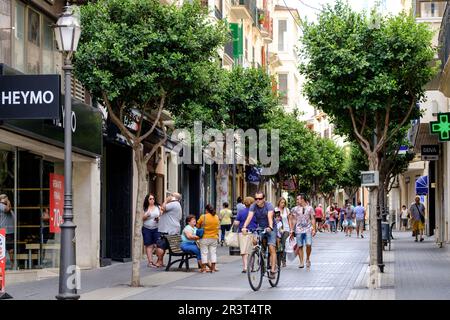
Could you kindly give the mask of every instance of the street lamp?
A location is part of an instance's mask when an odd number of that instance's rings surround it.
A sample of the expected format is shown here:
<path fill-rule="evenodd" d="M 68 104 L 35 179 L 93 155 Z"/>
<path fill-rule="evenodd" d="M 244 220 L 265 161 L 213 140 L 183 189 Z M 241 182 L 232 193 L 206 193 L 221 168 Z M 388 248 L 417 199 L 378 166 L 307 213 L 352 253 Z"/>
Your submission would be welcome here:
<path fill-rule="evenodd" d="M 60 226 L 61 230 L 61 242 L 59 284 L 59 294 L 55 297 L 60 300 L 75 300 L 81 298 L 77 293 L 78 281 L 76 275 L 75 232 L 76 225 L 73 222 L 72 189 L 72 117 L 71 94 L 71 72 L 73 68 L 71 62 L 72 54 L 76 51 L 81 32 L 79 16 L 74 13 L 74 8 L 67 3 L 54 28 L 58 48 L 65 56 L 63 69 L 65 78 L 64 129 L 64 171 L 65 175 L 64 194 L 64 205 L 63 224 Z"/>

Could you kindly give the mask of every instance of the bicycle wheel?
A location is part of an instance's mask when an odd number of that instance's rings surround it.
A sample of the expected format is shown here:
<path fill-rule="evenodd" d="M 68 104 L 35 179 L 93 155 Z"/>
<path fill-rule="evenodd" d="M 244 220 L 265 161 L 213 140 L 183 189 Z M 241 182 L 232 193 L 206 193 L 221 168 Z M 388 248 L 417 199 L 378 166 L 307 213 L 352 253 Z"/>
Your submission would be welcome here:
<path fill-rule="evenodd" d="M 282 254 L 279 252 L 276 253 L 277 257 L 277 267 L 276 272 L 275 279 L 270 279 L 269 277 L 269 282 L 272 287 L 276 287 L 279 281 L 281 272 L 281 266 Z M 268 264 L 268 275 L 270 271 L 271 270 Z"/>
<path fill-rule="evenodd" d="M 261 256 L 260 251 L 256 249 L 251 254 L 248 259 L 247 271 L 248 279 L 250 286 L 254 291 L 258 291 L 260 289 L 262 282 L 263 277 L 264 269 L 262 264 L 264 263 L 263 259 Z"/>

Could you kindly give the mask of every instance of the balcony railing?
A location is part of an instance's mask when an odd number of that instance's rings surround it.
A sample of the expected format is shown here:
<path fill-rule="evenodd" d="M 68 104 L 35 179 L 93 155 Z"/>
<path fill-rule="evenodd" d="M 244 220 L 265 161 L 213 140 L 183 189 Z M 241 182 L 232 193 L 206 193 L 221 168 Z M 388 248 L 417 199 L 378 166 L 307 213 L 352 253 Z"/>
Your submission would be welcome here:
<path fill-rule="evenodd" d="M 232 41 L 227 43 L 226 43 L 224 47 L 224 51 L 227 56 L 231 59 L 233 59 L 233 43 Z"/>
<path fill-rule="evenodd" d="M 231 8 L 235 10 L 240 10 L 241 12 L 238 13 L 238 18 L 240 19 L 251 18 L 253 21 L 255 25 L 259 27 L 258 16 L 258 10 L 256 0 L 231 0 Z M 242 12 L 243 10 L 247 11 L 246 13 Z"/>

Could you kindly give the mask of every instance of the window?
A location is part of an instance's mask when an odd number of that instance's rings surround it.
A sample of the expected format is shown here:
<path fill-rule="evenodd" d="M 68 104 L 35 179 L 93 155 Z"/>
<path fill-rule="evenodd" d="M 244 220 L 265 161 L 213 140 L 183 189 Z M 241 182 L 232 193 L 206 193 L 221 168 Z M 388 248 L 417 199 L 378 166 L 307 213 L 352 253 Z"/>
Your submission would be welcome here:
<path fill-rule="evenodd" d="M 20 71 L 25 72 L 25 34 L 24 36 L 25 30 L 25 6 L 18 2 L 16 2 L 15 11 L 15 24 L 14 43 L 13 66 Z"/>
<path fill-rule="evenodd" d="M 286 51 L 286 41 L 285 37 L 287 30 L 287 20 L 278 20 L 278 51 Z"/>
<path fill-rule="evenodd" d="M 35 11 L 31 9 L 28 9 L 27 22 L 28 29 L 27 42 L 27 72 L 31 74 L 36 74 L 40 73 L 40 51 L 41 46 L 40 35 L 40 15 Z"/>
<path fill-rule="evenodd" d="M 54 33 L 51 27 L 53 23 L 51 19 L 16 0 L 14 10 L 14 24 L 15 28 L 14 33 L 12 54 L 12 67 L 22 72 L 32 74 L 49 74 L 60 73 L 62 62 L 61 53 L 57 50 L 54 39 Z"/>
<path fill-rule="evenodd" d="M 43 41 L 42 66 L 42 70 L 44 74 L 49 74 L 57 72 L 55 66 L 55 53 L 56 49 L 54 46 L 54 38 L 53 31 L 51 27 L 52 22 L 44 17 L 43 22 L 44 22 L 42 27 L 43 33 Z"/>
<path fill-rule="evenodd" d="M 11 64 L 10 58 L 11 46 L 11 37 L 13 30 L 11 27 L 11 12 L 10 14 L 11 9 L 9 1 L 4 2 L 4 0 L 0 0 L 0 62 L 3 62 L 7 64 Z"/>
<path fill-rule="evenodd" d="M 248 60 L 248 40 L 249 39 L 245 38 L 245 46 L 244 57 L 247 62 Z"/>
<path fill-rule="evenodd" d="M 421 2 L 420 5 L 420 17 L 424 18 L 435 17 L 442 17 L 445 10 L 446 2 L 447 1 L 434 1 L 432 2 L 429 1 L 425 2 Z"/>
<path fill-rule="evenodd" d="M 288 74 L 279 74 L 278 77 L 278 91 L 280 99 L 280 103 L 284 105 L 287 105 L 288 103 L 288 96 L 287 98 L 288 90 Z"/>

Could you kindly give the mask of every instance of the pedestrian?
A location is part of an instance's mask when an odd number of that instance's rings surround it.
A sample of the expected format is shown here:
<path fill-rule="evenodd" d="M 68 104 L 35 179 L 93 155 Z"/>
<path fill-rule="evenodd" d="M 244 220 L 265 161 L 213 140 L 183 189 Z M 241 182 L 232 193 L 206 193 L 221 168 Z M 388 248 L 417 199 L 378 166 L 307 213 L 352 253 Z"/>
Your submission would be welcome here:
<path fill-rule="evenodd" d="M 358 239 L 360 234 L 361 238 L 364 238 L 363 233 L 363 227 L 365 223 L 366 213 L 366 211 L 360 200 L 357 202 L 358 206 L 354 209 L 355 212 L 357 237 Z"/>
<path fill-rule="evenodd" d="M 180 202 L 181 200 L 181 194 L 174 192 L 170 196 L 166 198 L 165 202 L 161 205 L 161 214 L 159 218 L 158 230 L 160 237 L 157 243 L 157 255 L 158 259 L 154 266 L 159 267 L 164 267 L 163 260 L 164 255 L 166 250 L 169 248 L 169 244 L 166 238 L 167 235 L 179 235 L 180 233 L 181 226 L 180 222 L 182 218 L 182 210 Z"/>
<path fill-rule="evenodd" d="M 315 212 L 316 230 L 318 230 L 320 232 L 322 232 L 323 214 L 322 204 L 320 204 L 316 207 Z"/>
<path fill-rule="evenodd" d="M 409 216 L 408 211 L 406 205 L 402 205 L 401 214 L 401 230 L 406 231 L 408 226 L 408 222 Z"/>
<path fill-rule="evenodd" d="M 287 207 L 287 202 L 285 198 L 284 197 L 280 197 L 274 210 L 276 214 L 276 211 L 280 212 L 282 226 L 284 231 L 282 232 L 280 240 L 282 245 L 284 249 L 284 246 L 286 241 L 289 236 L 290 229 L 289 224 L 289 220 L 290 212 L 288 208 Z M 286 253 L 283 249 L 282 253 L 282 267 L 286 267 Z"/>
<path fill-rule="evenodd" d="M 331 212 L 334 212 L 334 208 L 332 204 L 331 206 L 328 206 L 325 213 L 325 223 L 323 223 L 322 227 L 324 231 L 330 232 L 331 228 L 329 219 L 330 219 Z"/>
<path fill-rule="evenodd" d="M 15 215 L 12 209 L 12 206 L 8 197 L 6 194 L 0 194 L 0 229 L 4 228 L 6 232 L 5 237 L 5 248 L 8 253 L 11 266 L 15 265 L 14 264 L 14 233 Z"/>
<path fill-rule="evenodd" d="M 345 231 L 344 225 L 345 217 L 345 208 L 340 208 L 339 221 L 340 230 L 341 232 Z"/>
<path fill-rule="evenodd" d="M 345 209 L 345 218 L 346 226 L 344 231 L 345 231 L 346 236 L 351 237 L 352 232 L 354 227 L 354 223 L 353 221 L 355 218 L 355 214 L 354 209 L 349 201 Z"/>
<path fill-rule="evenodd" d="M 244 205 L 242 197 L 239 196 L 237 199 L 236 210 L 236 214 L 237 214 L 242 210 L 246 208 L 245 203 Z"/>
<path fill-rule="evenodd" d="M 239 211 L 235 220 L 234 224 L 238 226 L 238 231 L 240 251 L 243 263 L 243 268 L 242 273 L 247 273 L 247 262 L 248 256 L 251 252 L 253 248 L 253 237 L 252 233 L 256 230 L 257 226 L 256 222 L 256 218 L 254 215 L 247 227 L 250 233 L 244 234 L 242 232 L 242 228 L 248 216 L 250 207 L 256 200 L 252 197 L 246 197 L 243 202 L 244 202 L 245 208 Z"/>
<path fill-rule="evenodd" d="M 312 237 L 316 234 L 315 225 L 316 227 L 314 209 L 307 204 L 307 196 L 303 195 L 298 195 L 296 199 L 297 207 L 292 208 L 291 212 L 290 227 L 290 239 L 296 238 L 297 246 L 297 253 L 299 257 L 299 268 L 304 268 L 304 257 L 303 248 L 306 244 L 306 266 L 308 269 L 311 265 L 310 257 L 312 250 Z"/>
<path fill-rule="evenodd" d="M 180 245 L 180 248 L 183 252 L 190 253 L 196 256 L 198 263 L 199 268 L 199 272 L 203 273 L 207 272 L 206 265 L 202 263 L 201 254 L 200 250 L 196 243 L 200 238 L 200 237 L 196 235 L 197 228 L 196 227 L 196 219 L 194 215 L 189 215 L 186 219 L 186 225 L 182 232 L 181 237 L 182 241 Z"/>
<path fill-rule="evenodd" d="M 335 233 L 337 232 L 336 227 L 336 219 L 338 214 L 336 210 L 336 207 L 333 205 L 330 210 L 329 221 L 330 228 L 330 232 L 334 232 Z"/>
<path fill-rule="evenodd" d="M 410 207 L 410 213 L 413 229 L 413 231 L 415 235 L 415 242 L 418 242 L 418 236 L 420 233 L 420 242 L 424 241 L 423 234 L 425 219 L 425 208 L 424 204 L 420 201 L 420 196 L 416 195 L 415 200 L 416 201 L 412 203 Z"/>
<path fill-rule="evenodd" d="M 231 226 L 231 222 L 232 212 L 229 208 L 229 204 L 226 202 L 223 203 L 223 208 L 219 213 L 220 224 L 221 232 L 221 246 L 223 246 L 224 241 L 225 233 L 230 230 Z"/>
<path fill-rule="evenodd" d="M 142 232 L 148 263 L 147 267 L 158 267 L 153 261 L 153 252 L 156 247 L 157 242 L 160 238 L 160 235 L 158 231 L 158 225 L 160 214 L 160 209 L 156 202 L 154 194 L 149 194 L 145 196 L 143 207 L 144 211 L 143 220 Z"/>
<path fill-rule="evenodd" d="M 217 262 L 217 256 L 216 252 L 217 248 L 217 241 L 219 238 L 219 226 L 220 222 L 218 217 L 213 207 L 208 203 L 205 208 L 205 214 L 201 216 L 197 222 L 197 229 L 203 226 L 204 230 L 204 236 L 199 240 L 200 245 L 202 264 L 208 265 L 213 273 L 214 272 L 219 271 L 216 266 Z M 208 260 L 208 254 L 210 258 L 208 262 Z"/>

